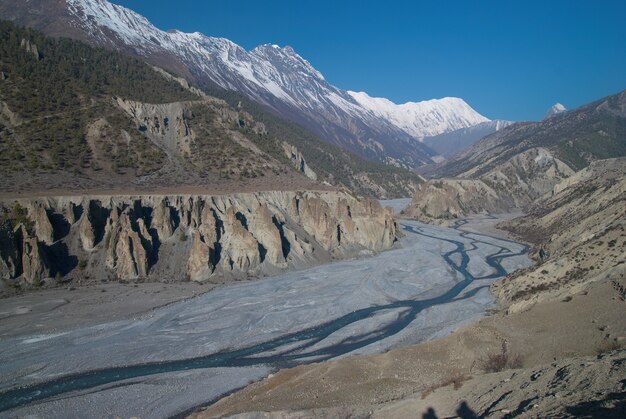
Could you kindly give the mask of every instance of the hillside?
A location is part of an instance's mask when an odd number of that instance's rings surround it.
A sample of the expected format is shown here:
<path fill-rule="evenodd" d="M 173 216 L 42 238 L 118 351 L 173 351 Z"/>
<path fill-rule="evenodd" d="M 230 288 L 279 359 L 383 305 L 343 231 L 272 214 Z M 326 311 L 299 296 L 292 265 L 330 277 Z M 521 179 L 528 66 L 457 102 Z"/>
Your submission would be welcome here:
<path fill-rule="evenodd" d="M 552 191 L 554 186 L 574 173 L 572 169 L 544 148 L 532 148 L 510 158 L 480 176 L 434 179 L 420 185 L 409 206 L 405 211 L 405 215 L 428 222 L 447 224 L 448 220 L 486 211 L 490 213 L 504 213 L 524 208 L 543 195 Z"/>
<path fill-rule="evenodd" d="M 420 181 L 418 176 L 405 170 L 367 161 L 330 145 L 296 125 L 270 115 L 252 102 L 234 94 L 219 91 L 230 103 L 205 94 L 187 83 L 136 59 L 67 39 L 53 39 L 31 30 L 18 28 L 9 23 L 1 23 L 0 70 L 0 170 L 5 179 L 2 192 L 10 193 L 34 191 L 50 193 L 54 190 L 134 190 L 191 186 L 228 190 L 307 187 L 322 188 L 316 181 L 349 188 L 358 193 L 373 196 L 407 196 Z"/>
<path fill-rule="evenodd" d="M 626 90 L 569 111 L 557 114 L 540 122 L 528 123 L 517 123 L 507 127 L 481 140 L 443 164 L 434 172 L 433 177 L 476 177 L 484 174 L 516 155 L 533 148 L 544 148 L 575 171 L 582 169 L 595 160 L 626 156 Z"/>
<path fill-rule="evenodd" d="M 419 187 L 410 207 L 406 211 L 406 215 L 429 222 L 446 223 L 448 219 L 485 211 L 493 213 L 500 213 L 523 209 L 545 194 L 550 194 L 558 183 L 594 162 L 604 159 L 626 156 L 626 90 L 571 111 L 558 113 L 538 123 L 516 123 L 484 138 L 439 166 L 433 173 L 434 178 Z"/>
<path fill-rule="evenodd" d="M 535 269 L 504 281 L 493 289 L 500 301 L 507 304 L 509 311 L 520 311 L 537 302 L 547 299 L 570 298 L 591 282 L 613 280 L 619 289 L 618 281 L 623 281 L 626 270 L 623 251 L 626 246 L 626 164 L 626 158 L 597 161 L 557 185 L 554 189 L 554 193 L 537 200 L 529 207 L 527 215 L 504 223 L 501 227 L 511 232 L 517 237 L 535 244 L 534 255 L 541 265 Z"/>
<path fill-rule="evenodd" d="M 424 138 L 424 143 L 441 155 L 447 158 L 451 157 L 470 146 L 479 140 L 487 136 L 512 124 L 512 121 L 494 120 L 480 123 L 476 125 L 437 135 Z"/>

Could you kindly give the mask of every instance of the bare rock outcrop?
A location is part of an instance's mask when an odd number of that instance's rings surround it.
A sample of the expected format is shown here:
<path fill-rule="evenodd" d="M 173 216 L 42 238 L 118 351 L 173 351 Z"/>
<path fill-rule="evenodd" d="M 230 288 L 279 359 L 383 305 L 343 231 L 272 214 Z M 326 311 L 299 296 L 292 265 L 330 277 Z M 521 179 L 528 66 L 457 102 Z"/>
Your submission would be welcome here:
<path fill-rule="evenodd" d="M 261 204 L 253 213 L 250 222 L 250 229 L 255 232 L 258 243 L 266 252 L 265 256 L 274 266 L 286 267 L 286 263 L 283 246 L 283 242 L 280 235 L 280 230 L 275 223 L 278 223 L 275 216 L 272 215 L 266 204 Z"/>
<path fill-rule="evenodd" d="M 41 55 L 36 44 L 25 38 L 21 40 L 21 47 L 34 56 L 37 60 L 41 60 Z"/>
<path fill-rule="evenodd" d="M 195 281 L 201 281 L 206 280 L 210 277 L 214 270 L 214 266 L 212 264 L 213 249 L 203 241 L 201 233 L 194 231 L 192 234 L 192 245 L 187 263 L 186 270 L 190 280 Z"/>
<path fill-rule="evenodd" d="M 175 226 L 172 216 L 171 209 L 168 204 L 167 200 L 162 200 L 155 206 L 152 219 L 152 227 L 156 229 L 158 236 L 163 240 L 167 240 L 172 236 L 174 232 Z"/>
<path fill-rule="evenodd" d="M 85 251 L 93 251 L 95 244 L 95 235 L 93 227 L 89 218 L 89 214 L 85 213 L 81 218 L 79 225 L 79 235 L 82 246 Z"/>
<path fill-rule="evenodd" d="M 14 278 L 18 275 L 21 264 L 20 257 L 21 243 L 19 247 L 17 242 L 21 242 L 16 236 L 11 224 L 7 221 L 0 223 L 0 279 L 6 280 Z"/>
<path fill-rule="evenodd" d="M 23 238 L 22 253 L 21 263 L 22 262 L 23 277 L 26 282 L 30 284 L 36 285 L 45 278 L 49 277 L 50 273 L 47 262 L 44 257 L 42 247 L 36 236 L 31 236 L 23 225 L 21 228 L 21 234 Z"/>
<path fill-rule="evenodd" d="M 33 218 L 35 223 L 35 228 L 37 232 L 37 236 L 39 240 L 49 245 L 54 243 L 54 231 L 46 210 L 44 203 L 36 202 L 30 212 L 33 214 Z"/>
<path fill-rule="evenodd" d="M 298 148 L 285 142 L 282 143 L 284 153 L 291 161 L 294 166 L 307 177 L 313 180 L 317 180 L 317 175 L 307 164 L 303 154 L 298 150 Z"/>
<path fill-rule="evenodd" d="M 377 201 L 359 199 L 345 192 L 286 192 L 276 191 L 219 196 L 180 195 L 174 196 L 128 196 L 68 197 L 22 200 L 34 225 L 33 234 L 13 249 L 2 239 L 2 274 L 4 278 L 27 277 L 32 278 L 54 272 L 66 272 L 69 276 L 129 280 L 141 278 L 174 281 L 186 280 L 219 282 L 275 274 L 290 269 L 302 268 L 334 259 L 358 255 L 362 251 L 382 251 L 390 248 L 400 233 L 390 211 L 381 207 Z M 56 230 L 61 225 L 69 226 L 63 234 Z M 47 213 L 54 214 L 55 223 L 50 222 Z M 19 262 L 13 254 L 25 255 Z"/>
<path fill-rule="evenodd" d="M 248 273 L 254 275 L 261 262 L 261 256 L 258 242 L 252 233 L 248 231 L 246 222 L 241 219 L 235 211 L 232 206 L 227 210 L 224 222 L 224 231 L 223 250 L 224 266 L 226 269 L 235 270 Z"/>
<path fill-rule="evenodd" d="M 146 277 L 148 270 L 148 263 L 146 250 L 142 242 L 142 237 L 139 231 L 134 231 L 130 215 L 130 211 L 127 207 L 115 221 L 112 221 L 111 226 L 107 234 L 110 235 L 107 241 L 107 257 L 106 262 L 108 267 L 115 272 L 120 279 L 132 279 L 140 277 Z"/>
<path fill-rule="evenodd" d="M 533 148 L 512 157 L 481 176 L 477 174 L 478 168 L 471 169 L 459 178 L 434 179 L 421 185 L 415 195 L 411 204 L 405 213 L 409 216 L 428 222 L 444 222 L 448 219 L 461 217 L 469 214 L 484 212 L 500 213 L 527 207 L 531 203 L 545 194 L 552 194 L 554 186 L 575 173 L 571 168 L 551 154 L 549 150 L 542 148 Z"/>
<path fill-rule="evenodd" d="M 150 138 L 156 141 L 165 149 L 175 153 L 189 153 L 191 150 L 191 143 L 195 137 L 194 133 L 187 122 L 192 113 L 189 106 L 193 103 L 178 102 L 163 104 L 151 104 L 122 99 L 118 98 L 116 104 L 124 111 L 136 121 L 140 130 L 146 132 Z"/>

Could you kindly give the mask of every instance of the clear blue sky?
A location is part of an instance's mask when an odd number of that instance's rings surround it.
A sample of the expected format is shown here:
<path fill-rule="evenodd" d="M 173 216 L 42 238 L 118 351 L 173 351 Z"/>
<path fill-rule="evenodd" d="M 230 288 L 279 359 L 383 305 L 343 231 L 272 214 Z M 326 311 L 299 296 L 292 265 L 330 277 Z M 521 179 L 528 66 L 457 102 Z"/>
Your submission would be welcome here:
<path fill-rule="evenodd" d="M 408 1 L 283 0 L 273 1 L 251 0 L 111 0 L 141 13 L 160 29 L 178 29 L 188 32 L 199 31 L 207 35 L 225 37 L 249 50 L 259 44 L 268 43 L 291 46 L 323 74 L 329 82 L 343 89 L 365 91 L 374 96 L 386 97 L 398 103 L 448 96 L 461 97 L 478 111 L 492 119 L 532 120 L 541 118 L 549 106 L 558 101 L 572 108 L 626 88 L 626 0 L 541 0 L 470 0 Z"/>

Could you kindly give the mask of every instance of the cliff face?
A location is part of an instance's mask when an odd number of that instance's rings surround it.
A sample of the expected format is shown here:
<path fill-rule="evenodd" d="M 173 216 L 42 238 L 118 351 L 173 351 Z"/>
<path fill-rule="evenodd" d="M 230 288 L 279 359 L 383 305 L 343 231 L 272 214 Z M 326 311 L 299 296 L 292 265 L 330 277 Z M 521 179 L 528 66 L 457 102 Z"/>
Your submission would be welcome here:
<path fill-rule="evenodd" d="M 547 149 L 538 148 L 528 150 L 513 157 L 484 174 L 478 176 L 475 168 L 463 174 L 461 178 L 457 178 L 432 180 L 420 186 L 407 210 L 407 215 L 429 222 L 459 217 L 484 211 L 495 213 L 507 212 L 517 208 L 524 208 L 546 193 L 550 194 L 558 183 L 575 173 L 572 169 L 553 155 Z"/>
<path fill-rule="evenodd" d="M 296 147 L 285 142 L 282 143 L 283 150 L 286 156 L 292 163 L 296 168 L 299 171 L 309 178 L 313 180 L 317 180 L 317 175 L 308 165 L 302 153 Z"/>
<path fill-rule="evenodd" d="M 28 221 L 4 225 L 0 239 L 0 272 L 4 280 L 20 279 L 31 284 L 47 277 L 132 280 L 141 279 L 172 281 L 192 280 L 218 282 L 279 273 L 287 269 L 301 268 L 333 259 L 358 255 L 362 251 L 380 251 L 390 248 L 399 233 L 390 210 L 381 208 L 377 201 L 359 200 L 344 192 L 260 192 L 225 196 L 125 196 L 67 197 L 17 200 L 18 205 L 27 210 Z M 4 203 L 6 209 L 16 205 L 13 201 Z M 24 224 L 32 225 L 30 234 Z"/>

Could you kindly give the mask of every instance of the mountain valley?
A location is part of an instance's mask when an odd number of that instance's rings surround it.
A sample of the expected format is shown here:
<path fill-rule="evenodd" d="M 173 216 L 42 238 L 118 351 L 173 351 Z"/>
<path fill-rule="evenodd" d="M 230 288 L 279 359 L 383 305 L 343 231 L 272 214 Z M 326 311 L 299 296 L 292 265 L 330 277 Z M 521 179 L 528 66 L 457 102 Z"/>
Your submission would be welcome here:
<path fill-rule="evenodd" d="M 560 35 L 538 45 L 529 24 L 493 56 L 494 32 L 511 30 L 524 10 L 510 5 L 474 20 L 473 12 L 487 13 L 482 5 L 448 7 L 437 21 L 423 4 L 405 4 L 385 26 L 390 4 L 303 8 L 295 3 L 279 11 L 271 4 L 150 4 L 145 16 L 108 0 L 0 0 L 0 389 L 0 417 L 283 418 L 593 417 L 622 418 L 626 413 L 626 89 L 570 109 L 555 100 L 571 105 L 609 94 L 609 73 L 598 69 L 615 58 L 605 52 L 600 63 L 581 46 L 565 51 Z M 329 65 L 342 65 L 362 53 L 368 62 L 336 84 Z M 544 3 L 539 14 L 555 21 L 568 18 L 575 5 L 554 15 Z M 306 30 L 308 43 L 297 37 L 289 41 L 312 59 L 311 63 L 283 41 Z M 360 15 L 375 10 L 375 25 L 361 25 Z M 580 69 L 571 64 L 569 55 L 590 57 Z M 412 6 L 416 25 L 398 24 Z M 318 24 L 321 9 L 324 21 L 341 20 L 341 29 Z M 476 111 L 469 103 L 505 119 L 492 119 Z M 600 54 L 614 40 L 593 44 Z M 582 71 L 589 84 L 571 82 Z M 184 31 L 165 27 L 176 24 L 185 19 Z M 608 80 L 600 90 L 590 77 Z M 582 38 L 600 29 L 586 26 Z M 237 11 L 231 22 L 219 16 Z M 390 96 L 375 97 L 361 89 Z"/>

